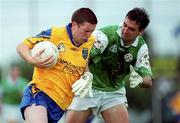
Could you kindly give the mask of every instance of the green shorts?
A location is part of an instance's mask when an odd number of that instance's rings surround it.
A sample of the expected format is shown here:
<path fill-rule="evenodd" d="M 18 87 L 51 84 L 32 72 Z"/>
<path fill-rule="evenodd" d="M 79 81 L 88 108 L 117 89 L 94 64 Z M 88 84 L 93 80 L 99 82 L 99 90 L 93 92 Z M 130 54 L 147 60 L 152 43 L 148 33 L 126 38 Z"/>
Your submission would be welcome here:
<path fill-rule="evenodd" d="M 105 110 L 115 106 L 119 104 L 123 104 L 127 107 L 128 107 L 126 95 L 126 91 L 124 87 L 116 91 L 107 92 L 103 91 L 94 90 L 94 89 L 92 90 L 93 94 L 93 97 L 91 97 L 88 95 L 87 95 L 83 98 L 78 97 L 80 96 L 75 96 L 71 104 L 68 108 L 70 110 L 81 111 L 91 109 L 94 115 L 100 115 L 101 112 Z"/>

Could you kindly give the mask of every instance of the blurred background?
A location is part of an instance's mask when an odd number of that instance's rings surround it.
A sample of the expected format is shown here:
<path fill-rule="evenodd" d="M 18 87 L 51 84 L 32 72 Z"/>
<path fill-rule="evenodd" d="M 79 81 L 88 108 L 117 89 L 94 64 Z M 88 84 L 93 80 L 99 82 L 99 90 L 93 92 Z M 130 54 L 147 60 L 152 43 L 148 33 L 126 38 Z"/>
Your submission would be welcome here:
<path fill-rule="evenodd" d="M 149 47 L 152 68 L 154 75 L 153 87 L 150 89 L 141 89 L 143 88 L 130 89 L 127 85 L 127 94 L 129 106 L 130 123 L 180 123 L 180 0 L 0 0 L 0 81 L 0 123 L 17 123 L 21 123 L 19 116 L 18 117 L 19 112 L 18 107 L 21 95 L 25 86 L 31 78 L 33 70 L 32 66 L 24 62 L 18 55 L 16 51 L 16 46 L 26 38 L 30 36 L 34 36 L 43 30 L 49 29 L 53 26 L 63 26 L 69 23 L 73 12 L 80 7 L 90 7 L 96 14 L 99 21 L 97 28 L 122 22 L 127 12 L 135 7 L 143 7 L 148 11 L 151 20 L 150 24 L 146 30 L 144 35 Z M 16 84 L 10 83 L 14 80 L 17 80 L 18 77 L 18 82 L 21 82 L 20 87 L 16 88 Z M 2 117 L 6 117 L 10 121 L 3 121 Z M 16 114 L 13 116 L 12 111 Z M 15 122 L 14 117 L 18 120 Z"/>

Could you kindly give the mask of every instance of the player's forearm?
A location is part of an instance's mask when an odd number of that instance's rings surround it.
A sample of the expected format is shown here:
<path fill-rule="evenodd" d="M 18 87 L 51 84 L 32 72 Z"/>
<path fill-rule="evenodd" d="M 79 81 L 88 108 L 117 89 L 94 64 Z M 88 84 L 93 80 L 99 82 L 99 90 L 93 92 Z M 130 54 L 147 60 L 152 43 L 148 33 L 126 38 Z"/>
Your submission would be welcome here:
<path fill-rule="evenodd" d="M 89 72 L 90 70 L 89 69 L 89 65 L 88 67 L 89 59 L 87 63 L 86 62 L 85 70 L 83 70 Z"/>
<path fill-rule="evenodd" d="M 141 85 L 140 86 L 144 88 L 150 88 L 152 85 L 152 78 L 148 76 L 144 77 L 143 76 L 143 81 Z"/>
<path fill-rule="evenodd" d="M 18 54 L 25 60 L 30 63 L 31 63 L 32 56 L 31 58 L 30 54 L 30 50 L 28 46 L 22 43 L 18 45 L 16 49 L 17 49 Z"/>

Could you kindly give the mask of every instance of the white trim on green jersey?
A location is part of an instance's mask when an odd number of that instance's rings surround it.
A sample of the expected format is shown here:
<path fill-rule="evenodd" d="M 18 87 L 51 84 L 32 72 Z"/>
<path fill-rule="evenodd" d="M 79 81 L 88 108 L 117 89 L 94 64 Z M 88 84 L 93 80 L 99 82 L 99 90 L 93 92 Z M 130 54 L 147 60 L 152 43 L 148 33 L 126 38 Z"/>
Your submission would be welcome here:
<path fill-rule="evenodd" d="M 135 68 L 145 67 L 146 68 L 150 71 L 151 71 L 151 69 L 149 59 L 149 54 L 147 44 L 143 44 L 140 48 L 137 55 L 137 60 L 135 64 Z"/>

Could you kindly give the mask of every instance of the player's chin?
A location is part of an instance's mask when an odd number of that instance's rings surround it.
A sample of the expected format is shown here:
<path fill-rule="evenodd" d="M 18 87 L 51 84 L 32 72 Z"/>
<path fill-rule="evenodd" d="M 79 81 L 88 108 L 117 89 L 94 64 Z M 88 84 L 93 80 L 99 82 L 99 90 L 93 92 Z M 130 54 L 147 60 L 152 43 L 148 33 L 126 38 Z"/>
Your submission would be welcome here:
<path fill-rule="evenodd" d="M 122 36 L 122 40 L 127 41 L 127 43 L 130 39 L 129 36 Z"/>
<path fill-rule="evenodd" d="M 79 40 L 80 45 L 81 44 L 87 42 L 88 39 L 81 39 L 83 40 Z"/>
<path fill-rule="evenodd" d="M 82 38 L 82 43 L 87 42 L 88 38 L 84 38 L 83 40 Z"/>

